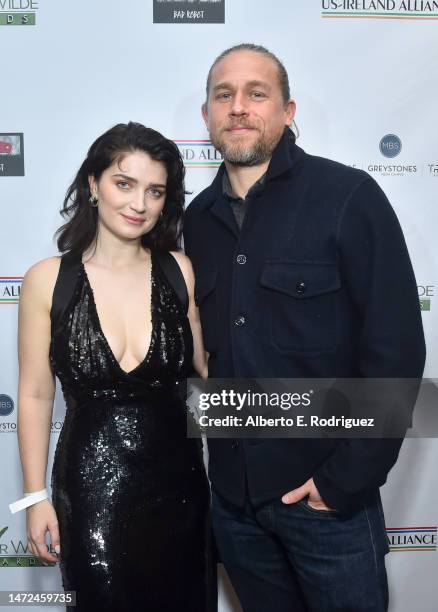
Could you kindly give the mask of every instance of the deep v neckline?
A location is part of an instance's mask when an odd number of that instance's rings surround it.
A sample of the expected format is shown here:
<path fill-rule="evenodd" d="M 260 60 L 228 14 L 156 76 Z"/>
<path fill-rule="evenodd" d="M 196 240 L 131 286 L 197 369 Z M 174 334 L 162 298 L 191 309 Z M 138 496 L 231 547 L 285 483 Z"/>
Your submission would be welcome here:
<path fill-rule="evenodd" d="M 154 344 L 155 337 L 154 335 L 155 327 L 154 304 L 153 295 L 155 284 L 155 273 L 154 256 L 151 248 L 150 255 L 150 306 L 151 328 L 151 335 L 148 349 L 144 358 L 132 369 L 128 371 L 124 370 L 116 358 L 112 349 L 102 328 L 94 296 L 94 291 L 89 280 L 87 272 L 85 268 L 84 262 L 81 261 L 81 268 L 88 287 L 90 291 L 91 299 L 90 301 L 98 331 L 107 349 L 109 355 L 114 365 L 123 375 L 128 376 L 135 373 L 139 368 L 149 360 Z"/>

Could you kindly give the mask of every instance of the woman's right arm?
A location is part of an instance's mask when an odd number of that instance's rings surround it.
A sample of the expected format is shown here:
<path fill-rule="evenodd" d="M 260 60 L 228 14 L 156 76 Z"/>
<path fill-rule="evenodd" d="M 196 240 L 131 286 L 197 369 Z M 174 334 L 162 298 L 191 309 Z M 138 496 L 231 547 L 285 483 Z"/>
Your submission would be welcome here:
<path fill-rule="evenodd" d="M 18 329 L 19 379 L 18 390 L 18 439 L 23 475 L 23 488 L 26 493 L 40 490 L 46 488 L 46 475 L 55 386 L 55 378 L 50 365 L 49 354 L 51 335 L 50 312 L 53 291 L 61 259 L 53 257 L 39 262 L 30 268 L 24 277 L 20 295 Z M 48 562 L 57 562 L 58 558 L 49 553 L 45 541 L 46 530 L 50 532 L 52 546 L 59 546 L 58 524 L 55 511 L 49 500 L 45 499 L 27 508 L 27 533 L 31 552 Z"/>

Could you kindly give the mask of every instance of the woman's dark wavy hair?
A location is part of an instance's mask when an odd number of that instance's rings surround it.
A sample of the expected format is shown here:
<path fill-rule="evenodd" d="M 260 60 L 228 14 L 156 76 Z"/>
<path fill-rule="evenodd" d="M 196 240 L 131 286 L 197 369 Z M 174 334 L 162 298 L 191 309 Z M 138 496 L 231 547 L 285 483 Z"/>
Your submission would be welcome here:
<path fill-rule="evenodd" d="M 160 133 L 139 123 L 131 122 L 127 124 L 117 124 L 99 137 L 91 146 L 85 159 L 66 194 L 60 214 L 69 220 L 54 233 L 60 253 L 81 254 L 92 244 L 96 237 L 98 229 L 98 209 L 90 204 L 90 193 L 88 177 L 92 176 L 98 181 L 103 172 L 116 161 L 119 165 L 127 153 L 141 151 L 148 154 L 153 160 L 163 162 L 167 170 L 166 198 L 162 214 L 154 227 L 140 238 L 144 247 L 160 250 L 177 250 L 180 244 L 185 197 L 184 179 L 185 173 L 184 163 L 178 148 L 175 144 Z"/>

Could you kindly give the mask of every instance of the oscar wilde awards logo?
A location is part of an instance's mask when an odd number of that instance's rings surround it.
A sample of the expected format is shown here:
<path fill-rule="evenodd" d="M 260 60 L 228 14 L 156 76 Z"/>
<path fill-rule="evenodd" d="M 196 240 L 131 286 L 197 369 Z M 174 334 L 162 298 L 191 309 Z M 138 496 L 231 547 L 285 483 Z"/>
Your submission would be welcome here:
<path fill-rule="evenodd" d="M 434 292 L 435 286 L 433 285 L 418 285 L 418 293 L 420 301 L 420 306 L 422 311 L 431 311 L 431 303 L 434 296 Z"/>
<path fill-rule="evenodd" d="M 410 527 L 386 528 L 390 552 L 437 552 L 437 526 L 426 526 L 424 527 Z"/>
<path fill-rule="evenodd" d="M 225 23 L 225 0 L 154 0 L 153 7 L 153 23 Z"/>
<path fill-rule="evenodd" d="M 15 420 L 5 420 L 4 417 L 8 417 L 13 413 L 14 409 L 14 403 L 13 399 L 9 396 L 5 394 L 0 394 L 0 433 L 16 433 L 16 424 Z"/>
<path fill-rule="evenodd" d="M 209 140 L 173 140 L 179 149 L 185 164 L 186 168 L 218 168 L 222 162 L 223 159 L 221 155 L 214 147 Z"/>
<path fill-rule="evenodd" d="M 9 26 L 14 26 L 21 25 L 23 26 L 36 24 L 36 11 L 39 7 L 39 3 L 35 0 L 0 0 L 0 25 Z"/>
<path fill-rule="evenodd" d="M 0 176 L 24 176 L 24 156 L 23 133 L 0 133 Z"/>
<path fill-rule="evenodd" d="M 9 526 L 0 527 L 0 568 L 17 568 L 40 567 L 46 566 L 51 567 L 55 566 L 55 563 L 47 563 L 34 556 L 29 552 L 27 540 L 27 536 L 23 536 L 23 538 L 13 538 L 9 531 Z"/>
<path fill-rule="evenodd" d="M 438 16 L 438 1 L 420 0 L 322 0 L 321 5 L 321 17 L 335 19 L 403 19 L 407 20 L 411 19 L 420 20 L 436 19 Z"/>

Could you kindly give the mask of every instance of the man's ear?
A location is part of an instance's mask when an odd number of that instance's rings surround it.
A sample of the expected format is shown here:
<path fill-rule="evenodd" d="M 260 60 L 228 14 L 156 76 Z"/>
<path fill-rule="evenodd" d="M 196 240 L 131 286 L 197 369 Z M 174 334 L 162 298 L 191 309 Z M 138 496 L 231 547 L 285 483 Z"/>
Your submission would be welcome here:
<path fill-rule="evenodd" d="M 208 129 L 208 106 L 207 102 L 204 102 L 201 108 L 202 116 L 206 126 Z"/>
<path fill-rule="evenodd" d="M 285 109 L 285 125 L 286 125 L 290 127 L 291 126 L 295 116 L 296 110 L 296 104 L 294 100 L 290 99 L 287 103 Z"/>

